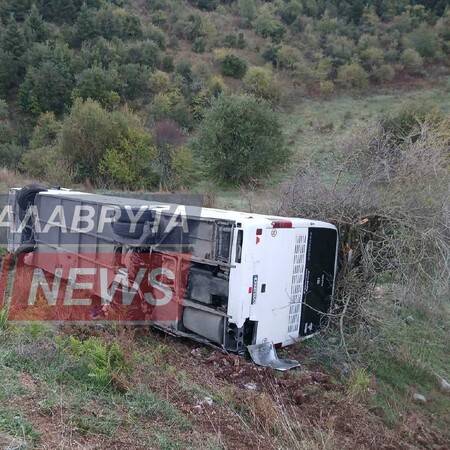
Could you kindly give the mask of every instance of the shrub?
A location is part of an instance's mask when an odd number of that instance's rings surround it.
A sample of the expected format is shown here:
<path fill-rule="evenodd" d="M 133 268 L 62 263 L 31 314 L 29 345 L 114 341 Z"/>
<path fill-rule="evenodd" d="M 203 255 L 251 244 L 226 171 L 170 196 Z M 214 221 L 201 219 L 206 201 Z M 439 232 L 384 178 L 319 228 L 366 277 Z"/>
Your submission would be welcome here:
<path fill-rule="evenodd" d="M 193 52 L 198 53 L 204 53 L 206 48 L 206 42 L 204 38 L 196 38 L 193 43 L 192 48 Z"/>
<path fill-rule="evenodd" d="M 239 79 L 243 77 L 247 70 L 247 65 L 245 61 L 241 58 L 235 55 L 227 55 L 222 59 L 221 64 L 221 71 L 222 75 L 231 77 Z"/>
<path fill-rule="evenodd" d="M 276 18 L 270 11 L 267 7 L 263 7 L 260 14 L 258 16 L 255 21 L 255 31 L 260 35 L 265 38 L 270 37 L 275 42 L 280 42 L 285 32 L 284 27 L 280 24 Z"/>
<path fill-rule="evenodd" d="M 288 154 L 283 138 L 280 120 L 277 114 L 273 111 L 268 103 L 247 94 L 229 96 L 222 94 L 210 109 L 206 112 L 205 117 L 199 128 L 199 135 L 195 145 L 211 175 L 225 181 L 242 182 L 246 183 L 259 178 L 271 172 L 281 163 L 286 161 Z"/>
<path fill-rule="evenodd" d="M 38 115 L 43 112 L 50 111 L 57 113 L 62 113 L 69 104 L 72 85 L 72 78 L 67 68 L 52 62 L 44 62 L 39 67 L 28 69 L 24 82 L 20 87 L 19 98 L 19 103 L 22 110 L 30 114 Z"/>
<path fill-rule="evenodd" d="M 439 45 L 437 33 L 432 29 L 429 28 L 425 25 L 421 25 L 418 29 L 414 30 L 409 36 L 410 39 L 415 49 L 422 57 L 429 58 L 434 58 L 439 48 Z"/>
<path fill-rule="evenodd" d="M 364 66 L 367 70 L 371 70 L 375 66 L 379 66 L 383 64 L 384 60 L 384 53 L 382 49 L 378 47 L 369 47 L 361 52 L 361 57 L 363 61 Z"/>
<path fill-rule="evenodd" d="M 148 189 L 157 184 L 158 178 L 155 171 L 155 163 L 157 156 L 157 148 L 153 145 L 152 136 L 137 127 L 133 126 L 126 130 L 126 133 L 120 137 L 118 141 L 114 143 L 113 147 L 106 150 L 99 164 L 99 173 L 104 176 L 107 183 L 112 186 L 128 190 Z"/>
<path fill-rule="evenodd" d="M 338 69 L 336 81 L 342 86 L 348 88 L 353 88 L 362 89 L 368 85 L 368 76 L 365 70 L 357 63 L 348 63 Z"/>
<path fill-rule="evenodd" d="M 115 101 L 114 93 L 117 97 L 117 91 L 119 87 L 117 75 L 111 71 L 107 71 L 99 67 L 94 67 L 82 71 L 76 78 L 76 90 L 75 95 L 84 99 L 91 99 L 100 102 L 102 106 L 111 106 Z"/>
<path fill-rule="evenodd" d="M 334 85 L 333 81 L 329 80 L 323 80 L 319 82 L 319 87 L 321 95 L 325 96 L 326 97 L 330 96 L 333 93 L 334 89 Z"/>
<path fill-rule="evenodd" d="M 110 114 L 102 108 L 99 103 L 91 99 L 85 101 L 77 98 L 69 114 L 64 121 L 62 127 L 60 147 L 61 153 L 77 173 L 78 180 L 83 181 L 89 177 L 95 183 L 98 173 L 98 165 L 103 156 L 104 152 L 109 148 L 113 148 L 115 143 L 120 139 L 120 131 L 116 125 L 112 122 Z"/>
<path fill-rule="evenodd" d="M 120 91 L 122 95 L 128 98 L 133 99 L 142 94 L 147 88 L 147 83 L 149 78 L 150 72 L 149 68 L 147 66 L 143 66 L 139 64 L 127 64 L 125 65 L 119 66 L 118 70 L 120 86 Z"/>
<path fill-rule="evenodd" d="M 137 64 L 141 64 L 152 68 L 156 67 L 160 54 L 160 49 L 156 42 L 150 40 L 146 40 L 136 44 L 129 48 L 127 56 L 127 62 Z"/>
<path fill-rule="evenodd" d="M 387 64 L 382 64 L 381 66 L 377 66 L 373 68 L 372 75 L 374 79 L 382 83 L 388 82 L 393 80 L 395 77 L 395 71 L 393 67 L 391 65 Z"/>
<path fill-rule="evenodd" d="M 256 0 L 238 0 L 238 10 L 244 26 L 249 28 L 256 16 L 257 9 Z"/>
<path fill-rule="evenodd" d="M 297 48 L 287 45 L 282 45 L 278 50 L 276 56 L 277 66 L 282 69 L 286 69 L 295 70 L 297 67 L 303 60 L 302 54 L 300 52 Z"/>
<path fill-rule="evenodd" d="M 246 43 L 245 37 L 243 32 L 239 32 L 238 35 L 237 39 L 236 46 L 238 49 L 244 49 L 247 45 L 247 41 Z"/>
<path fill-rule="evenodd" d="M 400 58 L 400 61 L 408 72 L 412 73 L 416 73 L 422 68 L 423 64 L 423 59 L 417 51 L 413 49 L 409 48 L 403 51 Z"/>
<path fill-rule="evenodd" d="M 279 101 L 280 95 L 278 86 L 270 70 L 260 67 L 250 67 L 247 72 L 243 80 L 243 85 L 244 91 L 257 97 L 268 101 L 271 105 L 275 105 Z"/>
<path fill-rule="evenodd" d="M 173 72 L 175 68 L 173 56 L 169 55 L 165 55 L 162 60 L 161 64 L 161 68 L 164 72 L 171 73 Z"/>

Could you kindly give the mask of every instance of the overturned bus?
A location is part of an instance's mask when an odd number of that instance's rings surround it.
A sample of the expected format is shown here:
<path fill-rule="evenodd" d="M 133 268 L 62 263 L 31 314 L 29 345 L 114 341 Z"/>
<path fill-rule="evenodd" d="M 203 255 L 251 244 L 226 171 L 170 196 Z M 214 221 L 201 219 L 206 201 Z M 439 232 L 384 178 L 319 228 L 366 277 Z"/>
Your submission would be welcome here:
<path fill-rule="evenodd" d="M 234 352 L 242 352 L 249 346 L 270 342 L 283 347 L 316 332 L 331 305 L 336 268 L 338 237 L 336 228 L 331 224 L 312 220 L 223 210 L 87 193 L 30 184 L 22 189 L 11 189 L 9 193 L 9 223 L 8 250 L 23 260 L 23 267 L 31 268 L 30 286 L 25 289 L 23 309 L 45 304 L 45 320 L 61 320 L 86 321 L 90 318 L 127 321 L 154 326 L 175 335 L 188 337 Z M 23 276 L 19 288 L 24 289 Z"/>

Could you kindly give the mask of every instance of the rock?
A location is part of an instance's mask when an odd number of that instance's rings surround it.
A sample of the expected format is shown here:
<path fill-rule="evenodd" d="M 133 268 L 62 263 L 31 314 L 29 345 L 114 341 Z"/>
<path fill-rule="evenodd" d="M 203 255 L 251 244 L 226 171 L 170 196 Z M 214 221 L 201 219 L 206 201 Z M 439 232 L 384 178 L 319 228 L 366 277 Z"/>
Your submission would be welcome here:
<path fill-rule="evenodd" d="M 204 397 L 204 400 L 200 403 L 205 404 L 208 406 L 212 406 L 213 405 L 213 401 L 212 398 L 208 397 Z"/>
<path fill-rule="evenodd" d="M 438 385 L 440 390 L 444 392 L 446 392 L 450 391 L 450 383 L 449 383 L 443 378 L 439 376 L 438 377 Z"/>
<path fill-rule="evenodd" d="M 340 369 L 343 376 L 347 377 L 350 373 L 350 367 L 348 363 L 344 362 L 345 363 L 342 363 L 341 369 Z"/>
<path fill-rule="evenodd" d="M 244 385 L 245 389 L 256 391 L 257 389 L 257 384 L 253 382 L 249 382 Z"/>
<path fill-rule="evenodd" d="M 411 316 L 407 316 L 405 319 L 405 322 L 408 324 L 410 324 L 414 322 L 415 321 L 414 317 L 410 315 Z"/>
<path fill-rule="evenodd" d="M 422 394 L 416 393 L 413 396 L 413 400 L 418 403 L 426 403 L 426 398 Z"/>
<path fill-rule="evenodd" d="M 192 356 L 196 357 L 197 358 L 201 357 L 202 356 L 202 352 L 201 348 L 196 348 L 194 349 L 190 352 Z"/>

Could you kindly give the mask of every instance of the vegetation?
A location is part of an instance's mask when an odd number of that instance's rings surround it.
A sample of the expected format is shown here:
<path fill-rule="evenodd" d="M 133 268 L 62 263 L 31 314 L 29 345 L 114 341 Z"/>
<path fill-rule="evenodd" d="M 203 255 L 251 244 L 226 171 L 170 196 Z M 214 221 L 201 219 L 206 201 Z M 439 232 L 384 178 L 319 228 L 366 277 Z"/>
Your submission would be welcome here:
<path fill-rule="evenodd" d="M 0 0 L 0 185 L 4 189 L 34 181 L 93 189 L 186 191 L 207 192 L 212 206 L 310 217 L 334 222 L 340 228 L 342 264 L 330 326 L 319 336 L 281 352 L 302 361 L 303 370 L 277 376 L 267 370 L 259 371 L 234 355 L 221 357 L 204 348 L 197 359 L 190 344 L 146 332 L 144 337 L 119 329 L 59 330 L 9 324 L 5 308 L 0 313 L 1 435 L 15 436 L 34 446 L 199 448 L 288 448 L 448 448 L 448 397 L 437 389 L 436 375 L 449 379 L 448 350 L 449 235 L 448 224 L 450 10 L 445 1 L 401 1 L 277 0 L 269 3 L 256 0 L 156 0 L 148 3 L 131 0 Z M 415 391 L 427 396 L 425 405 L 411 402 Z M 243 387 L 247 382 L 257 382 L 257 393 Z"/>
<path fill-rule="evenodd" d="M 152 149 L 140 154 L 132 163 L 145 159 L 144 168 L 152 167 L 149 176 L 139 182 L 142 172 L 135 166 L 118 173 L 118 168 L 140 144 L 151 147 L 156 123 L 166 120 L 176 123 L 187 138 L 182 144 L 191 147 L 198 129 L 205 133 L 204 117 L 220 92 L 248 93 L 282 110 L 288 106 L 293 92 L 306 96 L 321 96 L 328 99 L 343 92 L 362 93 L 372 86 L 388 85 L 408 77 L 412 80 L 430 77 L 448 61 L 450 13 L 443 2 L 402 3 L 394 7 L 387 1 L 349 4 L 335 1 L 301 2 L 294 0 L 262 4 L 255 0 L 242 0 L 220 4 L 216 1 L 186 1 L 182 4 L 167 0 L 147 4 L 141 9 L 135 1 L 42 2 L 2 0 L 0 4 L 0 97 L 6 101 L 9 112 L 8 125 L 15 135 L 9 140 L 2 135 L 0 152 L 3 165 L 55 182 L 58 177 L 53 167 L 65 168 L 65 182 L 89 182 L 96 187 L 139 188 L 152 189 L 159 185 L 172 186 L 187 182 L 193 174 L 191 168 L 177 177 L 178 181 L 162 179 L 161 155 Z M 96 101 L 104 111 L 102 115 L 116 121 L 120 115 L 140 117 L 139 136 L 129 139 L 126 131 L 107 136 L 92 164 L 67 152 L 67 124 L 80 114 L 77 99 Z M 32 140 L 35 128 L 48 113 L 54 113 L 54 120 L 59 123 L 59 134 L 43 154 L 42 162 L 35 161 L 38 151 Z"/>

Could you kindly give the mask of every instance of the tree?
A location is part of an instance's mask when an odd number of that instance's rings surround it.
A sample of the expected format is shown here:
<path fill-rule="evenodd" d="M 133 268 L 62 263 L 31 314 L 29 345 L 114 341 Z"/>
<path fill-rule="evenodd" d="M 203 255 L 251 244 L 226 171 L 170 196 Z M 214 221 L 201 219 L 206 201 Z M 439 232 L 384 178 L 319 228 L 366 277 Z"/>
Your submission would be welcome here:
<path fill-rule="evenodd" d="M 47 27 L 41 15 L 40 14 L 36 4 L 33 4 L 29 13 L 26 20 L 25 27 L 28 42 L 40 42 L 45 41 L 48 35 Z"/>
<path fill-rule="evenodd" d="M 99 172 L 107 181 L 108 185 L 128 190 L 149 189 L 157 184 L 158 177 L 154 169 L 157 156 L 157 150 L 152 141 L 152 136 L 142 130 L 138 127 L 131 127 L 115 144 L 112 148 L 107 148 L 99 165 Z"/>
<path fill-rule="evenodd" d="M 257 8 L 255 0 L 238 0 L 238 8 L 239 14 L 242 19 L 243 25 L 249 28 L 256 16 L 256 12 Z"/>
<path fill-rule="evenodd" d="M 66 159 L 75 172 L 77 181 L 83 181 L 90 178 L 93 183 L 97 182 L 98 172 L 98 166 L 105 152 L 109 148 L 114 148 L 120 137 L 120 130 L 116 123 L 112 122 L 110 114 L 96 101 L 89 99 L 85 101 L 77 98 L 69 114 L 66 118 L 63 123 L 61 134 L 60 149 L 61 153 Z"/>
<path fill-rule="evenodd" d="M 17 61 L 14 56 L 10 53 L 0 49 L 0 96 L 5 96 L 9 89 L 16 85 L 18 81 L 18 65 Z"/>
<path fill-rule="evenodd" d="M 243 77 L 247 70 L 247 65 L 245 61 L 241 58 L 235 55 L 231 54 L 224 57 L 221 62 L 221 71 L 222 75 L 227 76 L 233 77 L 238 79 Z"/>
<path fill-rule="evenodd" d="M 95 15 L 95 11 L 87 6 L 84 2 L 79 13 L 76 24 L 76 38 L 79 44 L 86 40 L 90 39 L 97 35 L 97 31 L 94 20 Z"/>
<path fill-rule="evenodd" d="M 271 105 L 275 105 L 279 101 L 280 93 L 277 84 L 270 70 L 260 67 L 250 67 L 247 72 L 243 80 L 243 85 L 244 91 L 257 97 L 268 101 Z"/>
<path fill-rule="evenodd" d="M 227 96 L 223 93 L 206 113 L 204 119 L 199 128 L 199 134 L 195 146 L 211 175 L 225 181 L 246 182 L 257 179 L 273 171 L 280 164 L 286 161 L 288 157 L 288 151 L 283 138 L 281 123 L 277 114 L 273 111 L 268 103 L 247 94 Z"/>
<path fill-rule="evenodd" d="M 52 111 L 59 114 L 64 111 L 70 100 L 70 94 L 72 86 L 72 82 L 70 74 L 67 69 L 50 61 L 42 63 L 38 68 L 32 67 L 28 69 L 25 79 L 20 87 L 19 96 L 19 104 L 24 111 L 30 114 L 37 115 L 47 111 Z"/>
<path fill-rule="evenodd" d="M 411 48 L 408 48 L 403 51 L 400 58 L 400 61 L 408 72 L 414 73 L 418 71 L 422 68 L 423 64 L 423 59 L 417 51 Z"/>
<path fill-rule="evenodd" d="M 277 19 L 266 6 L 264 6 L 255 21 L 255 29 L 258 34 L 265 38 L 270 37 L 276 42 L 280 42 L 285 32 L 284 28 Z"/>
<path fill-rule="evenodd" d="M 368 75 L 364 69 L 357 63 L 348 63 L 338 69 L 336 81 L 342 86 L 348 88 L 365 88 L 368 84 Z"/>
<path fill-rule="evenodd" d="M 99 101 L 104 106 L 109 106 L 117 102 L 118 98 L 117 99 L 118 82 L 116 74 L 96 66 L 82 71 L 76 78 L 76 89 L 75 94 L 83 99 L 88 99 L 88 98 Z"/>
<path fill-rule="evenodd" d="M 133 99 L 143 93 L 147 88 L 150 72 L 148 67 L 137 64 L 126 64 L 118 67 L 118 71 L 121 88 L 120 90 L 122 95 L 127 98 Z"/>
<path fill-rule="evenodd" d="M 19 58 L 23 54 L 25 50 L 25 40 L 23 35 L 19 28 L 17 23 L 13 16 L 11 16 L 8 21 L 7 26 L 2 38 L 2 46 L 3 50 L 12 54 L 15 58 Z"/>

